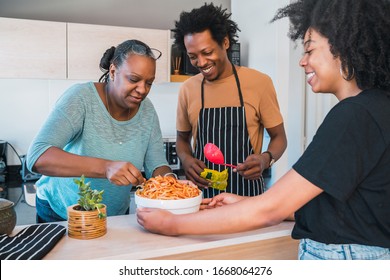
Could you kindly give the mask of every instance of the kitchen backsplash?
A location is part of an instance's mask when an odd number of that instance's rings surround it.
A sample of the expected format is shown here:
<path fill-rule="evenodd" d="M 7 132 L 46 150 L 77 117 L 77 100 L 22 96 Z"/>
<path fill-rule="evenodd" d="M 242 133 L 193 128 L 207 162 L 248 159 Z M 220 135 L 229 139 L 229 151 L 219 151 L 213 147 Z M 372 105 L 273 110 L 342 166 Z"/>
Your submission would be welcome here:
<path fill-rule="evenodd" d="M 26 153 L 30 143 L 37 132 L 45 120 L 51 109 L 56 101 L 63 92 L 73 84 L 85 82 L 78 80 L 50 80 L 28 79 L 0 79 L 0 140 L 4 140 L 10 143 L 21 156 Z M 162 132 L 164 137 L 176 136 L 176 117 L 177 95 L 180 87 L 180 83 L 161 83 L 159 84 L 154 84 L 151 91 L 148 96 L 152 101 L 159 116 Z M 19 165 L 20 161 L 12 150 L 8 149 L 7 165 Z"/>

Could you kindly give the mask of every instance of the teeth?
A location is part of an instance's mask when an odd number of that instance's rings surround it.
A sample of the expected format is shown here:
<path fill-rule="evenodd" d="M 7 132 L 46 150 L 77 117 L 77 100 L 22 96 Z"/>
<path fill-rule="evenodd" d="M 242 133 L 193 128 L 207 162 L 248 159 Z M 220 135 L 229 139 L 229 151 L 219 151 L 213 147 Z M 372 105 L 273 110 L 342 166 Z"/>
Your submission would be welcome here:
<path fill-rule="evenodd" d="M 212 67 L 206 69 L 202 69 L 203 72 L 207 74 L 208 73 L 211 71 Z"/>
<path fill-rule="evenodd" d="M 312 72 L 307 74 L 307 78 L 308 80 L 312 78 L 315 74 L 315 72 Z"/>

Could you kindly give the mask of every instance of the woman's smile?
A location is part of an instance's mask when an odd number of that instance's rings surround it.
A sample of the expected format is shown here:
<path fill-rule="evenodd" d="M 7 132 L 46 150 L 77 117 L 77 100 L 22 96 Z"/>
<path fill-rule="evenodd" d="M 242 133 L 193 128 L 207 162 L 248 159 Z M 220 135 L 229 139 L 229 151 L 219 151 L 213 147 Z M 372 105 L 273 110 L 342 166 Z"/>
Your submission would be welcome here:
<path fill-rule="evenodd" d="M 314 76 L 315 76 L 315 72 L 308 72 L 310 73 L 306 73 L 307 82 L 311 85 L 311 82 Z"/>

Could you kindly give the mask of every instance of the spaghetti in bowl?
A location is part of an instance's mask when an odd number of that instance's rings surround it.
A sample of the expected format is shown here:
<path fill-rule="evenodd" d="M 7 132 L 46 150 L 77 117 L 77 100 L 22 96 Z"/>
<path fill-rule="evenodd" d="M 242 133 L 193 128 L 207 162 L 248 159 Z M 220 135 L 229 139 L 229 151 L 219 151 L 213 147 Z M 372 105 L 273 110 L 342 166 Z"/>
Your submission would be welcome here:
<path fill-rule="evenodd" d="M 161 176 L 157 176 L 148 180 L 140 186 L 135 193 L 135 203 L 137 207 L 156 208 L 167 210 L 175 214 L 182 214 L 193 213 L 199 211 L 200 206 L 202 199 L 202 193 L 195 184 L 187 180 L 177 180 L 176 178 L 168 176 L 163 177 Z"/>

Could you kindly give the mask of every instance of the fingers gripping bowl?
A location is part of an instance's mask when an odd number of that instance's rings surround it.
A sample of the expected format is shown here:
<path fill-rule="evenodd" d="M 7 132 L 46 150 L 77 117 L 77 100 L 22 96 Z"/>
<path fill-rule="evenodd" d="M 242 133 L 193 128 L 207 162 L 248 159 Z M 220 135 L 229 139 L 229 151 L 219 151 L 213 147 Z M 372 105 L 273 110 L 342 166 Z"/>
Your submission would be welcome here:
<path fill-rule="evenodd" d="M 182 214 L 193 213 L 199 211 L 200 206 L 202 199 L 202 193 L 195 184 L 190 181 L 184 180 L 177 180 L 176 178 L 169 176 L 162 177 L 161 175 L 148 180 L 140 186 L 135 193 L 135 203 L 139 209 L 140 207 L 151 208 L 157 208 L 167 210 L 175 214 Z"/>

